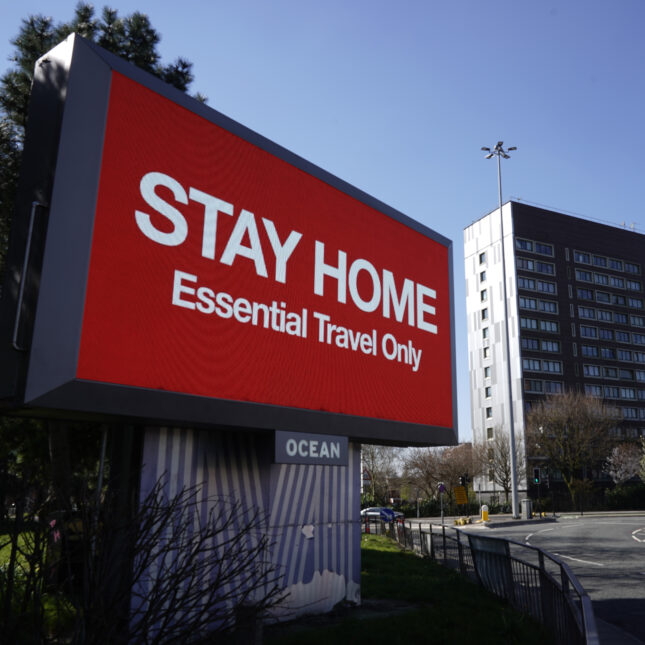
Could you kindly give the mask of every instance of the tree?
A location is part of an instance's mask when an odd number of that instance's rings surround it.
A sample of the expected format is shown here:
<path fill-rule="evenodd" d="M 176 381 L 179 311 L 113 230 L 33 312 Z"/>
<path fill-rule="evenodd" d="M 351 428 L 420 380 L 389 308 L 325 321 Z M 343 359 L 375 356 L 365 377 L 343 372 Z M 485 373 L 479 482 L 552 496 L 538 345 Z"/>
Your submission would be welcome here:
<path fill-rule="evenodd" d="M 3 274 L 18 173 L 26 123 L 30 91 L 36 60 L 70 34 L 74 32 L 164 80 L 183 91 L 187 91 L 193 80 L 192 64 L 185 59 L 179 57 L 174 63 L 162 64 L 157 49 L 160 37 L 145 14 L 137 12 L 123 18 L 119 17 L 116 10 L 104 7 L 100 20 L 96 18 L 92 5 L 80 1 L 71 22 L 55 25 L 51 18 L 40 15 L 30 16 L 23 20 L 18 34 L 11 42 L 15 49 L 11 60 L 14 66 L 0 78 L 0 279 Z"/>
<path fill-rule="evenodd" d="M 602 401 L 596 398 L 576 392 L 568 392 L 563 394 L 552 396 L 533 407 L 527 417 L 526 441 L 529 454 L 533 458 L 546 461 L 549 467 L 560 472 L 568 489 L 573 503 L 575 503 L 577 491 L 580 487 L 580 482 L 586 479 L 594 468 L 601 467 L 611 451 L 614 442 L 611 431 L 617 427 L 619 420 L 617 411 L 604 405 Z"/>
<path fill-rule="evenodd" d="M 364 486 L 363 498 L 367 505 L 385 505 L 389 503 L 391 491 L 399 486 L 399 476 L 396 466 L 398 455 L 398 449 L 392 447 L 367 444 L 362 444 L 361 449 L 361 455 L 362 469 L 370 475 L 369 484 Z"/>
<path fill-rule="evenodd" d="M 482 474 L 487 475 L 489 479 L 502 488 L 505 494 L 505 501 L 509 503 L 509 494 L 512 490 L 511 448 L 510 435 L 496 426 L 493 431 L 493 438 L 475 446 L 473 458 Z M 515 459 L 517 467 L 517 476 L 519 481 L 525 477 L 525 464 L 523 444 L 521 440 L 516 439 L 515 446 Z"/>
<path fill-rule="evenodd" d="M 614 447 L 610 455 L 605 464 L 605 471 L 616 485 L 621 485 L 640 474 L 640 462 L 642 454 L 640 447 L 633 443 L 624 443 Z"/>

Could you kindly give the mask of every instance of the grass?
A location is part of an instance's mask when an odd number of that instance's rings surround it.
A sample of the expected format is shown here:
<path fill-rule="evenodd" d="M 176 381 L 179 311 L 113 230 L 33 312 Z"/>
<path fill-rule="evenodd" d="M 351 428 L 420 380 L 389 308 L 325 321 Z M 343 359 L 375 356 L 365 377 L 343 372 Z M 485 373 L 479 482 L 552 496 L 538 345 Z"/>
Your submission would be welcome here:
<path fill-rule="evenodd" d="M 536 622 L 512 609 L 509 605 L 454 572 L 426 559 L 422 559 L 409 552 L 404 552 L 392 541 L 382 536 L 365 535 L 362 544 L 361 594 L 363 599 L 388 599 L 410 603 L 414 606 L 404 613 L 378 618 L 362 619 L 349 617 L 336 624 L 325 627 L 318 625 L 310 630 L 282 634 L 266 640 L 269 645 L 299 645 L 304 642 L 310 645 L 338 645 L 344 643 L 395 644 L 416 642 L 457 645 L 461 644 L 494 645 L 504 644 L 541 645 L 552 641 L 551 636 Z"/>

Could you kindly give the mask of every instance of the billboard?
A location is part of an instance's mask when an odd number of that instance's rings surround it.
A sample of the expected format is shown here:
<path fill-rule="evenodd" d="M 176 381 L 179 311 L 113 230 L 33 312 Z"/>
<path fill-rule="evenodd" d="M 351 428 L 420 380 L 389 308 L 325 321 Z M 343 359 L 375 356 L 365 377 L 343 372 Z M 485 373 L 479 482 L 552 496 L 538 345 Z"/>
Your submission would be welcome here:
<path fill-rule="evenodd" d="M 68 409 L 172 422 L 302 430 L 403 443 L 454 443 L 455 403 L 451 242 L 248 129 L 73 35 L 49 56 L 68 72 L 67 88 L 50 203 L 47 236 L 24 400 L 33 407 Z"/>

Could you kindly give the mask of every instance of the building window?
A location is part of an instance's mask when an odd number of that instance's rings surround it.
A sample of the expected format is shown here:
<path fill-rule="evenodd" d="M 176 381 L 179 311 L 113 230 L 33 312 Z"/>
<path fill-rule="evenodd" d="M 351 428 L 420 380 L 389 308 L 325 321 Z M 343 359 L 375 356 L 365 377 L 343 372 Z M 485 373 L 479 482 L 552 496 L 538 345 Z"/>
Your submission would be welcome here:
<path fill-rule="evenodd" d="M 536 286 L 538 291 L 543 293 L 556 294 L 556 285 L 555 283 L 543 280 L 537 280 Z"/>
<path fill-rule="evenodd" d="M 479 255 L 479 262 L 480 264 L 484 264 L 486 261 L 486 252 L 481 252 Z"/>
<path fill-rule="evenodd" d="M 541 351 L 550 352 L 560 352 L 560 345 L 559 341 L 549 340 L 540 340 L 540 347 Z"/>
<path fill-rule="evenodd" d="M 605 303 L 609 303 L 611 302 L 611 298 L 609 293 L 600 291 L 596 291 L 596 301 L 599 302 Z"/>
<path fill-rule="evenodd" d="M 527 309 L 537 310 L 537 300 L 534 298 L 532 298 L 521 296 L 519 298 L 519 307 Z"/>
<path fill-rule="evenodd" d="M 618 378 L 618 372 L 617 368 L 609 367 L 603 367 L 602 371 L 605 378 L 609 378 L 616 379 Z"/>
<path fill-rule="evenodd" d="M 641 370 L 635 370 L 635 379 L 640 382 L 644 382 L 645 380 L 645 371 Z"/>
<path fill-rule="evenodd" d="M 624 419 L 634 419 L 638 418 L 638 409 L 636 408 L 627 408 L 623 407 L 622 410 L 622 415 Z"/>
<path fill-rule="evenodd" d="M 521 317 L 520 320 L 520 327 L 523 329 L 527 329 L 536 330 L 538 325 L 538 324 L 536 319 Z"/>
<path fill-rule="evenodd" d="M 488 320 L 489 315 L 488 314 L 488 308 L 484 308 L 481 312 L 481 319 L 484 320 Z"/>
<path fill-rule="evenodd" d="M 562 364 L 560 361 L 546 360 L 542 360 L 542 371 L 547 372 L 561 374 L 562 372 Z"/>
<path fill-rule="evenodd" d="M 630 315 L 630 323 L 632 326 L 639 327 L 645 327 L 645 318 L 644 316 L 636 315 Z"/>
<path fill-rule="evenodd" d="M 535 271 L 535 264 L 533 260 L 527 258 L 519 257 L 516 260 L 516 265 L 517 269 L 531 271 Z"/>
<path fill-rule="evenodd" d="M 534 351 L 539 350 L 539 343 L 538 339 L 522 337 L 521 340 L 521 345 L 522 349 L 528 350 L 532 350 Z"/>
<path fill-rule="evenodd" d="M 631 298 L 628 298 L 628 303 L 629 307 L 638 309 L 642 309 L 643 307 L 643 303 L 642 299 L 629 297 Z"/>
<path fill-rule="evenodd" d="M 591 365 L 585 364 L 583 367 L 583 373 L 585 377 L 600 377 L 600 367 L 595 365 Z"/>
<path fill-rule="evenodd" d="M 485 411 L 486 418 L 492 418 L 493 414 L 492 409 L 492 407 L 487 407 Z"/>
<path fill-rule="evenodd" d="M 540 261 L 536 261 L 535 265 L 536 269 L 535 270 L 540 273 L 551 275 L 555 275 L 555 266 L 551 263 Z"/>
<path fill-rule="evenodd" d="M 621 324 L 627 324 L 627 314 L 619 313 L 620 312 L 615 312 L 613 318 L 614 316 L 614 322 Z"/>
<path fill-rule="evenodd" d="M 645 345 L 645 335 L 637 333 L 633 333 L 632 335 L 632 339 L 634 344 L 641 344 Z"/>
<path fill-rule="evenodd" d="M 577 280 L 587 282 L 592 282 L 593 280 L 592 272 L 587 270 L 575 269 L 575 275 Z"/>
<path fill-rule="evenodd" d="M 493 439 L 494 435 L 494 431 L 492 427 L 487 427 L 486 432 L 487 430 L 487 439 L 489 440 Z"/>
<path fill-rule="evenodd" d="M 594 273 L 594 280 L 595 284 L 601 285 L 604 286 L 608 286 L 609 284 L 609 277 L 605 274 L 600 274 L 596 273 L 595 275 Z"/>
<path fill-rule="evenodd" d="M 550 313 L 557 314 L 558 310 L 557 302 L 551 301 L 547 301 L 539 300 L 539 310 L 546 313 Z"/>
<path fill-rule="evenodd" d="M 523 369 L 530 371 L 541 371 L 541 361 L 537 359 L 527 358 L 523 358 Z"/>
<path fill-rule="evenodd" d="M 483 339 L 487 339 L 489 336 L 489 329 L 488 327 L 484 327 L 482 330 L 482 337 Z"/>
<path fill-rule="evenodd" d="M 636 399 L 636 390 L 633 388 L 626 388 L 622 387 L 624 388 L 620 388 L 620 398 L 625 399 L 629 399 L 631 400 Z"/>
<path fill-rule="evenodd" d="M 595 346 L 586 345 L 582 344 L 581 347 L 581 355 L 584 357 L 588 357 L 595 358 L 599 356 L 598 348 Z"/>
<path fill-rule="evenodd" d="M 625 262 L 624 267 L 625 272 L 635 274 L 640 274 L 640 266 L 637 264 L 632 263 L 628 262 Z"/>
<path fill-rule="evenodd" d="M 491 368 L 492 367 L 488 366 L 484 368 L 484 378 L 490 378 L 491 376 Z"/>
<path fill-rule="evenodd" d="M 526 392 L 541 393 L 543 392 L 543 382 L 539 380 L 529 379 L 524 379 L 524 389 Z"/>
<path fill-rule="evenodd" d="M 590 264 L 591 262 L 589 253 L 582 252 L 575 250 L 574 251 L 574 260 L 577 264 L 578 263 Z"/>
<path fill-rule="evenodd" d="M 563 383 L 558 381 L 544 381 L 544 389 L 545 393 L 554 394 L 559 394 L 563 392 Z"/>
<path fill-rule="evenodd" d="M 615 360 L 616 356 L 615 351 L 613 348 L 606 347 L 602 347 L 601 350 L 601 357 L 604 359 L 611 360 Z"/>
<path fill-rule="evenodd" d="M 578 314 L 580 318 L 591 319 L 596 319 L 596 310 L 590 307 L 578 306 Z"/>
<path fill-rule="evenodd" d="M 616 330 L 615 333 L 615 340 L 618 342 L 622 342 L 629 343 L 630 341 L 630 336 L 629 332 L 622 331 L 620 330 Z"/>
<path fill-rule="evenodd" d="M 487 278 L 487 275 L 485 270 L 480 272 L 480 282 L 485 282 Z"/>
<path fill-rule="evenodd" d="M 626 300 L 625 296 L 614 294 L 612 294 L 612 304 L 615 304 L 621 306 L 626 306 Z"/>
<path fill-rule="evenodd" d="M 634 362 L 645 363 L 645 352 L 637 351 L 633 351 L 632 353 Z"/>
<path fill-rule="evenodd" d="M 492 388 L 491 386 L 487 386 L 486 388 L 485 386 L 485 398 L 491 398 L 492 394 Z"/>
<path fill-rule="evenodd" d="M 620 271 L 623 271 L 623 262 L 620 260 L 610 258 L 609 261 L 609 268 Z"/>
<path fill-rule="evenodd" d="M 535 252 L 544 255 L 553 256 L 553 245 L 539 242 L 535 242 Z"/>
<path fill-rule="evenodd" d="M 518 288 L 526 289 L 535 290 L 536 284 L 536 280 L 520 276 L 518 278 Z"/>
<path fill-rule="evenodd" d="M 618 399 L 619 397 L 619 388 L 615 386 L 604 386 L 603 390 L 604 394 L 604 397 L 610 399 Z"/>
<path fill-rule="evenodd" d="M 484 347 L 483 350 L 483 358 L 486 359 L 490 358 L 490 347 Z"/>
<path fill-rule="evenodd" d="M 597 338 L 598 334 L 598 331 L 596 327 L 592 327 L 584 325 L 580 325 L 580 336 L 587 338 Z"/>
<path fill-rule="evenodd" d="M 624 289 L 625 287 L 625 282 L 623 278 L 621 277 L 614 276 L 610 276 L 610 285 L 615 288 L 619 288 Z"/>
<path fill-rule="evenodd" d="M 545 332 L 558 333 L 559 331 L 559 323 L 555 321 L 541 320 L 540 319 L 539 324 L 540 330 Z"/>
<path fill-rule="evenodd" d="M 600 327 L 598 331 L 598 335 L 600 339 L 605 340 L 613 340 L 614 336 L 613 330 L 612 329 L 604 328 Z M 581 335 L 583 335 L 582 330 L 581 331 Z"/>
<path fill-rule="evenodd" d="M 578 299 L 589 300 L 593 300 L 593 290 L 588 289 L 584 288 L 577 288 L 576 291 L 577 297 Z"/>
<path fill-rule="evenodd" d="M 642 285 L 640 281 L 634 280 L 626 280 L 625 285 L 626 283 L 626 287 L 628 290 L 637 291 L 641 291 L 642 289 Z"/>
<path fill-rule="evenodd" d="M 585 393 L 591 396 L 601 397 L 603 395 L 602 386 L 598 385 L 589 384 L 585 384 Z"/>
<path fill-rule="evenodd" d="M 481 302 L 483 302 L 487 301 L 488 297 L 487 294 L 487 289 L 483 289 L 480 293 L 480 298 Z"/>
<path fill-rule="evenodd" d="M 531 241 L 517 238 L 519 239 L 516 239 L 516 247 L 517 249 L 531 252 L 533 251 L 533 244 Z"/>
<path fill-rule="evenodd" d="M 594 255 L 593 258 L 593 262 L 594 266 L 605 267 L 607 267 L 607 258 L 602 256 L 598 256 Z"/>
<path fill-rule="evenodd" d="M 611 311 L 603 310 L 597 310 L 597 317 L 599 321 L 603 321 L 610 322 L 612 321 L 612 313 Z"/>
<path fill-rule="evenodd" d="M 632 352 L 629 350 L 621 349 L 617 349 L 617 356 L 618 360 L 631 362 L 632 360 Z"/>

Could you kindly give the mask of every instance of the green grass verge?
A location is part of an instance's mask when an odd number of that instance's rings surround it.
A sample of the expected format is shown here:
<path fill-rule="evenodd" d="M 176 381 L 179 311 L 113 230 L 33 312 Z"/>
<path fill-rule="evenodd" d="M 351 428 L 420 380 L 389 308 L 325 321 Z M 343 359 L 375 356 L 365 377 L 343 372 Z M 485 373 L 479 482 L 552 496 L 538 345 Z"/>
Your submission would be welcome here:
<path fill-rule="evenodd" d="M 354 645 L 362 643 L 379 644 L 413 643 L 497 645 L 501 644 L 540 645 L 553 641 L 551 636 L 536 622 L 513 609 L 504 602 L 454 572 L 428 560 L 403 551 L 392 541 L 383 536 L 363 536 L 362 553 L 361 594 L 364 599 L 390 599 L 412 603 L 417 607 L 400 614 L 378 618 L 360 619 L 349 617 L 336 624 L 324 627 L 319 625 L 305 631 L 300 630 L 267 638 L 266 643 L 273 645 L 298 645 L 305 642 L 309 645 L 350 643 Z"/>

